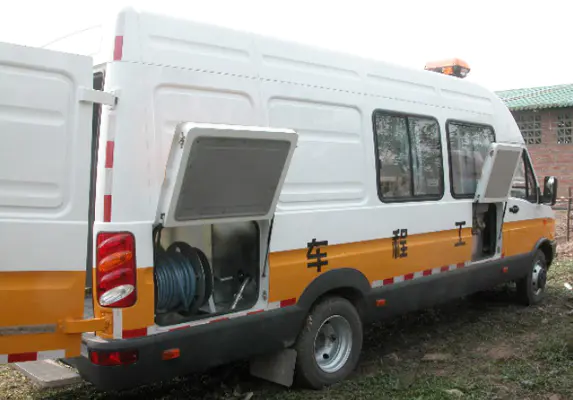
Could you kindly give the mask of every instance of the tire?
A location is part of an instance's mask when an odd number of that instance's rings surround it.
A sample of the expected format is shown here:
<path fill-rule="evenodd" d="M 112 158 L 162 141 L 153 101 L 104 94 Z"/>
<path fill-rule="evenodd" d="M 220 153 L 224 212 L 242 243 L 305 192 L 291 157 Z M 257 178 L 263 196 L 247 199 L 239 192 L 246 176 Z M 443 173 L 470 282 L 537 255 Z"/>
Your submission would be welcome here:
<path fill-rule="evenodd" d="M 297 340 L 295 346 L 297 353 L 295 376 L 297 384 L 308 388 L 318 390 L 344 380 L 357 366 L 363 344 L 363 333 L 362 322 L 356 309 L 348 300 L 338 297 L 329 297 L 321 301 L 313 307 Z M 316 359 L 322 352 L 321 363 Z M 326 340 L 327 335 L 333 337 Z"/>
<path fill-rule="evenodd" d="M 547 262 L 544 254 L 541 250 L 537 250 L 533 259 L 531 267 L 527 275 L 516 282 L 517 296 L 519 302 L 527 306 L 540 304 L 539 303 L 544 299 L 546 290 L 547 268 Z"/>

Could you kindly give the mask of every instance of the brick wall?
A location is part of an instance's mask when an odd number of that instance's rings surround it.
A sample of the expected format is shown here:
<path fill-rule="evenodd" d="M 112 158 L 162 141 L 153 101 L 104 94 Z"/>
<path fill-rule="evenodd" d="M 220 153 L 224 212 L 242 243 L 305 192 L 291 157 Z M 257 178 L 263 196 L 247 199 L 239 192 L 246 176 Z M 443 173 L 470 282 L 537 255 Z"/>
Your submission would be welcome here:
<path fill-rule="evenodd" d="M 545 176 L 552 175 L 557 177 L 559 182 L 559 196 L 566 196 L 568 187 L 573 185 L 573 143 L 558 144 L 558 115 L 562 115 L 568 113 L 573 117 L 573 108 L 561 108 L 557 109 L 552 109 L 540 110 L 534 114 L 530 111 L 513 113 L 519 124 L 520 116 L 537 115 L 541 116 L 541 143 L 528 144 L 527 146 L 531 156 L 539 183 L 543 188 L 543 179 Z"/>

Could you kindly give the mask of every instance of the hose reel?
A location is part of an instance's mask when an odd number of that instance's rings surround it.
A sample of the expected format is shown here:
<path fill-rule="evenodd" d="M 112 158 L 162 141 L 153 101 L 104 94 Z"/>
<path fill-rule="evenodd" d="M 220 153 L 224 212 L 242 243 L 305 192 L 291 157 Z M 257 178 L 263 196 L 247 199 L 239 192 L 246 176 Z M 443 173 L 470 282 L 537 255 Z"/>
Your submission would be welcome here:
<path fill-rule="evenodd" d="M 157 233 L 155 266 L 154 270 L 156 290 L 156 311 L 161 312 L 177 312 L 185 316 L 193 315 L 203 306 L 207 303 L 213 291 L 214 283 L 213 273 L 207 257 L 202 251 L 183 242 L 174 242 L 165 250 L 160 246 L 161 227 Z"/>

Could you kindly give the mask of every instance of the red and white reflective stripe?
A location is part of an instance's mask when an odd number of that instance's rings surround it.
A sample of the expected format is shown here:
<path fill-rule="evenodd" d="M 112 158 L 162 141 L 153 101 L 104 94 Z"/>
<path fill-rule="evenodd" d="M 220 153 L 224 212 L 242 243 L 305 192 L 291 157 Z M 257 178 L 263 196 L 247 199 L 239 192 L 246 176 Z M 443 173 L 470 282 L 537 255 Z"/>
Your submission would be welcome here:
<path fill-rule="evenodd" d="M 146 336 L 148 335 L 148 328 L 138 328 L 140 329 L 122 330 L 122 339 L 128 339 Z"/>
<path fill-rule="evenodd" d="M 292 299 L 288 299 L 276 302 L 269 303 L 267 310 L 273 310 L 286 307 L 291 306 L 296 304 L 296 298 L 290 298 Z"/>
<path fill-rule="evenodd" d="M 121 60 L 123 56 L 123 52 L 124 38 L 123 36 L 116 36 L 115 39 L 114 43 L 113 60 L 115 61 L 119 61 Z"/>
<path fill-rule="evenodd" d="M 114 154 L 114 141 L 110 140 L 106 141 L 105 162 L 104 190 L 104 202 L 103 206 L 104 210 L 103 215 L 103 222 L 111 222 L 112 210 L 112 194 L 113 176 Z"/>
<path fill-rule="evenodd" d="M 259 314 L 265 312 L 287 307 L 296 304 L 296 298 L 292 298 L 276 302 L 269 303 L 267 307 L 263 309 L 257 309 L 239 312 L 223 316 L 217 316 L 181 324 L 169 326 L 159 326 L 155 325 L 143 328 L 128 330 L 123 330 L 121 333 L 121 338 L 126 339 L 147 336 L 167 332 L 175 331 L 192 327 L 214 323 L 231 320 L 232 319 Z M 114 321 L 114 338 L 116 338 L 115 325 L 115 318 Z"/>
<path fill-rule="evenodd" d="M 32 361 L 56 359 L 65 358 L 65 350 L 51 350 L 49 351 L 45 351 L 25 353 L 16 353 L 4 355 L 0 355 L 0 364 L 4 364 L 11 363 Z"/>
<path fill-rule="evenodd" d="M 406 281 L 427 277 L 428 276 L 451 271 L 462 268 L 470 264 L 469 262 L 465 262 L 436 268 L 419 271 L 385 279 L 372 282 L 372 287 L 377 288 Z"/>
<path fill-rule="evenodd" d="M 112 309 L 113 321 L 113 338 L 116 339 L 122 339 L 123 335 L 123 328 L 122 309 L 120 308 L 114 308 Z"/>

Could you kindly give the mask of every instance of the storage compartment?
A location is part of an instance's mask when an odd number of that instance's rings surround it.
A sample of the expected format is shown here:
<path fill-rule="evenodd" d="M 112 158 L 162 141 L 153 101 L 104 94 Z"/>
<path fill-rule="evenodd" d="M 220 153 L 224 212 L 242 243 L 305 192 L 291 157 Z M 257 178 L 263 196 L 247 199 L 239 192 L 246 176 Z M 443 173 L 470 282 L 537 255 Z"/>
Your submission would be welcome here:
<path fill-rule="evenodd" d="M 481 260 L 486 258 L 493 257 L 496 253 L 498 233 L 498 220 L 497 216 L 498 210 L 498 205 L 491 203 L 487 204 L 475 203 L 473 205 L 473 213 L 474 217 L 472 233 L 474 237 L 473 244 L 473 253 L 472 257 L 473 261 Z"/>
<path fill-rule="evenodd" d="M 250 309 L 265 303 L 268 286 L 268 279 L 262 266 L 266 264 L 270 225 L 297 141 L 297 134 L 292 130 L 261 127 L 182 122 L 176 128 L 165 170 L 165 176 L 159 198 L 155 221 L 161 226 L 154 231 L 154 269 L 156 300 L 155 312 L 157 325 L 172 325 Z"/>
<path fill-rule="evenodd" d="M 260 251 L 261 235 L 258 223 L 250 221 L 168 228 L 156 228 L 154 238 L 155 263 L 156 319 L 157 325 L 173 325 L 203 318 L 235 312 L 252 308 L 258 302 L 260 290 L 261 262 Z"/>
<path fill-rule="evenodd" d="M 501 252 L 501 234 L 504 216 L 504 211 L 507 204 L 514 175 L 523 151 L 523 146 L 519 144 L 492 143 L 488 149 L 477 185 L 472 206 L 472 214 L 473 224 L 472 232 L 473 238 L 472 261 L 478 261 L 494 257 Z"/>

